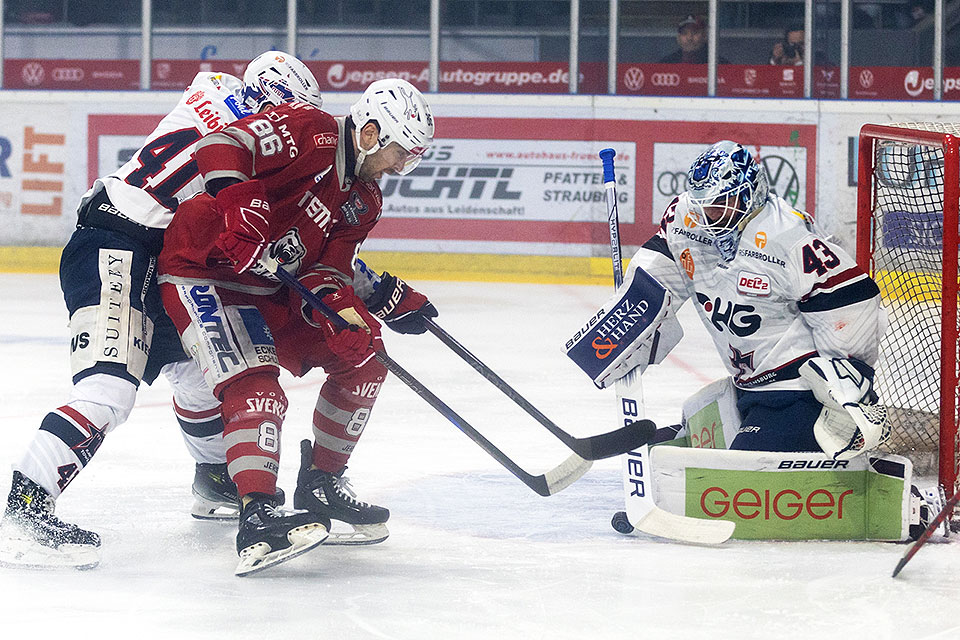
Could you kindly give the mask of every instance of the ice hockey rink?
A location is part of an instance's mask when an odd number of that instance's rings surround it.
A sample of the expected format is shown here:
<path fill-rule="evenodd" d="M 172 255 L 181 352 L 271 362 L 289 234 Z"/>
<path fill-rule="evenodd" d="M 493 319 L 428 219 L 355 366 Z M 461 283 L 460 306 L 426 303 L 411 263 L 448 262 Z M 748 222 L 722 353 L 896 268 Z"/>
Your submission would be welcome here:
<path fill-rule="evenodd" d="M 0 569 L 0 638 L 322 638 L 327 640 L 461 638 L 733 638 L 955 639 L 960 631 L 956 609 L 960 596 L 960 544 L 929 544 L 895 580 L 889 575 L 906 547 L 900 544 L 835 542 L 728 542 L 712 549 L 618 534 L 609 526 L 612 513 L 623 508 L 618 459 L 597 462 L 588 474 L 558 495 L 543 499 L 524 486 L 397 379 L 388 380 L 348 471 L 360 498 L 391 508 L 388 541 L 370 547 L 323 547 L 253 577 L 236 578 L 235 524 L 203 522 L 190 518 L 192 466 L 172 413 L 166 381 L 142 389 L 131 419 L 107 438 L 99 453 L 59 501 L 57 514 L 103 535 L 102 565 L 88 572 Z M 440 309 L 439 323 L 565 430 L 580 437 L 616 428 L 613 391 L 600 391 L 560 352 L 563 341 L 606 297 L 610 289 L 598 286 L 439 282 L 414 282 Z M 45 412 L 66 402 L 69 386 L 67 319 L 55 275 L 0 274 L 0 408 L 4 437 L 0 455 L 6 496 L 10 465 L 31 438 Z M 384 330 L 390 354 L 524 468 L 537 475 L 559 464 L 570 451 L 432 336 L 403 336 Z M 689 308 L 684 309 L 687 337 L 662 365 L 649 370 L 644 379 L 647 415 L 661 424 L 678 419 L 681 401 L 701 385 L 723 375 L 722 365 Z M 280 483 L 291 496 L 298 462 L 298 441 L 307 436 L 322 371 L 302 379 L 282 378 L 291 405 L 284 425 Z"/>

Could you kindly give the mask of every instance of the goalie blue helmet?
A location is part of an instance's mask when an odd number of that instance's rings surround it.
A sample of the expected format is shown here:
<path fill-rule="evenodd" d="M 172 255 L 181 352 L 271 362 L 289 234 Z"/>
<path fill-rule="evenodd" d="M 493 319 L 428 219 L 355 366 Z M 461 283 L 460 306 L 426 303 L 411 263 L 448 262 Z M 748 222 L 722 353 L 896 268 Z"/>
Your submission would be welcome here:
<path fill-rule="evenodd" d="M 769 193 L 769 181 L 764 167 L 758 163 L 749 151 L 736 142 L 724 140 L 714 144 L 699 156 L 688 171 L 688 186 L 687 191 L 692 213 L 701 231 L 713 237 L 724 236 L 736 230 L 736 237 L 747 223 L 766 203 Z"/>

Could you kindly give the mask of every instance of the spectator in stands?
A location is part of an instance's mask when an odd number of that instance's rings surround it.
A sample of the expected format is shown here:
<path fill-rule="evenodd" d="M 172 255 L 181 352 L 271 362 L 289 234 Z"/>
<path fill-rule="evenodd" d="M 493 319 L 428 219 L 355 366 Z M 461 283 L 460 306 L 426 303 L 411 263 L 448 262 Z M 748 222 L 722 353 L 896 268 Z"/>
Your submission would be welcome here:
<path fill-rule="evenodd" d="M 912 0 L 909 4 L 909 10 L 911 21 L 911 26 L 915 25 L 925 20 L 928 16 L 932 16 L 934 12 L 934 3 L 930 0 Z"/>
<path fill-rule="evenodd" d="M 804 44 L 805 32 L 803 26 L 790 26 L 784 30 L 784 38 L 773 45 L 771 55 L 770 64 L 775 65 L 795 66 L 804 64 Z"/>
<path fill-rule="evenodd" d="M 677 42 L 679 47 L 677 50 L 661 59 L 660 63 L 681 63 L 706 64 L 708 60 L 707 33 L 705 19 L 701 16 L 689 15 L 678 24 Z M 728 64 L 727 60 L 718 56 L 718 64 Z"/>

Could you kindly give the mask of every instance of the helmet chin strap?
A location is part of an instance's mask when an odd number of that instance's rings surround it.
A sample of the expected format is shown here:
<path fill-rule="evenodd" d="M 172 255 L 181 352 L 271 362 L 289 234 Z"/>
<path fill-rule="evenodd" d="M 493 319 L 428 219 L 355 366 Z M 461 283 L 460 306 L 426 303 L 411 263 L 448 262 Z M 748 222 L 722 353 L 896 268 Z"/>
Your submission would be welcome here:
<path fill-rule="evenodd" d="M 358 149 L 355 161 L 355 175 L 359 177 L 361 167 L 367 156 L 375 153 L 380 150 L 381 147 L 378 138 L 373 147 L 369 150 L 364 150 L 362 147 L 360 138 L 361 128 L 355 128 L 354 132 L 357 149 Z"/>

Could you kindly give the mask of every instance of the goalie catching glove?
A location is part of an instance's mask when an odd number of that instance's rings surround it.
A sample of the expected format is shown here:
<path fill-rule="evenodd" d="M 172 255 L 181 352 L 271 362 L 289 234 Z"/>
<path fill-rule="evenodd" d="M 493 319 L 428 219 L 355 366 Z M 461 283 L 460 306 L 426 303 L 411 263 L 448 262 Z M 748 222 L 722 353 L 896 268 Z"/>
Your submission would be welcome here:
<path fill-rule="evenodd" d="M 565 343 L 564 351 L 594 382 L 598 388 L 605 388 L 637 367 L 643 372 L 649 364 L 659 364 L 682 337 L 683 331 L 671 308 L 671 295 L 667 289 L 642 269 L 636 269 L 628 281 L 624 282 L 610 299 Z"/>
<path fill-rule="evenodd" d="M 402 334 L 422 334 L 427 330 L 425 319 L 437 317 L 438 313 L 435 307 L 425 296 L 408 285 L 405 281 L 384 271 L 372 294 L 366 300 L 367 306 L 371 313 L 382 320 L 393 330 Z"/>
<path fill-rule="evenodd" d="M 817 356 L 805 361 L 799 369 L 800 376 L 809 384 L 816 399 L 824 406 L 814 426 L 814 435 L 822 450 L 834 459 L 850 459 L 864 452 L 875 448 L 889 437 L 889 427 L 886 422 L 886 408 L 879 404 L 872 382 L 872 369 L 864 363 L 844 358 L 831 359 Z"/>

